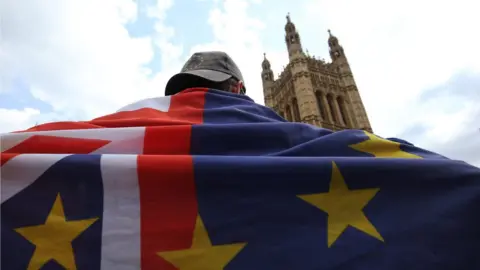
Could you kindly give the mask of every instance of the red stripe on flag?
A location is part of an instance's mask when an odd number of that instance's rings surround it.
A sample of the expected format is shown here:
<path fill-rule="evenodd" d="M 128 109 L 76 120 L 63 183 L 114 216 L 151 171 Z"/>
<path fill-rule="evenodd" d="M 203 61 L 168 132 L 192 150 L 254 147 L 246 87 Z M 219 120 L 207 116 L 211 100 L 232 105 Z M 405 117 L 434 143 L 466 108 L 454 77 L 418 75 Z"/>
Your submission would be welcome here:
<path fill-rule="evenodd" d="M 45 154 L 87 154 L 96 150 L 109 143 L 109 140 L 92 139 L 74 138 L 39 135 L 34 135 L 30 137 L 2 153 L 2 157 L 0 162 L 0 166 L 4 165 L 8 161 L 17 155 L 30 153 Z M 7 153 L 10 154 L 4 157 L 3 153 Z"/>
<path fill-rule="evenodd" d="M 104 127 L 114 128 L 117 127 L 126 127 L 149 126 L 161 126 L 178 125 L 191 124 L 193 122 L 182 119 L 175 117 L 169 112 L 163 112 L 155 109 L 149 108 L 143 108 L 138 110 L 128 111 L 123 111 L 97 118 L 89 122 Z"/>
<path fill-rule="evenodd" d="M 168 112 L 164 112 L 153 108 L 145 108 L 129 111 L 123 111 L 97 118 L 88 123 L 105 127 L 121 127 L 144 126 L 161 126 L 174 125 L 199 124 L 203 122 L 203 115 L 205 100 L 205 95 L 208 89 L 204 88 L 194 88 L 192 89 L 187 89 L 176 95 L 171 96 Z"/>
<path fill-rule="evenodd" d="M 18 155 L 19 154 L 5 153 L 1 153 L 0 156 L 0 166 L 2 166 L 6 163 L 11 159 Z"/>
<path fill-rule="evenodd" d="M 198 210 L 195 189 L 192 157 L 184 155 L 180 156 L 172 156 L 140 155 L 138 159 L 138 170 L 140 197 L 141 231 L 141 268 L 146 270 L 155 269 L 176 269 L 172 265 L 156 254 L 161 251 L 181 249 L 185 249 L 191 246 L 196 217 Z"/>
<path fill-rule="evenodd" d="M 205 103 L 205 97 L 208 90 L 207 88 L 191 88 L 183 91 L 179 94 L 172 96 L 169 112 L 171 115 L 179 119 L 183 119 L 189 121 L 193 124 L 198 124 L 203 123 L 203 115 Z"/>
<path fill-rule="evenodd" d="M 191 125 L 183 125 L 179 126 L 153 127 L 147 127 L 145 131 L 144 144 L 143 154 L 180 155 L 189 155 L 190 153 L 191 132 L 192 128 Z"/>
<path fill-rule="evenodd" d="M 47 123 L 35 126 L 26 130 L 13 132 L 16 133 L 30 132 L 37 131 L 43 131 L 62 130 L 69 130 L 82 129 L 86 129 L 101 128 L 101 126 L 99 126 L 86 122 L 53 122 L 51 123 Z"/>

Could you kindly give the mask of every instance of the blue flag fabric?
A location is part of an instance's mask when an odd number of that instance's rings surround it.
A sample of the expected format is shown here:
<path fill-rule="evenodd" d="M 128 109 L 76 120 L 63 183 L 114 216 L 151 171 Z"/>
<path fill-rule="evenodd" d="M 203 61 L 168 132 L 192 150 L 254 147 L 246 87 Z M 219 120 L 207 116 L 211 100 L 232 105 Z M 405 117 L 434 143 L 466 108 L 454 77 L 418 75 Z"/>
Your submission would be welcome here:
<path fill-rule="evenodd" d="M 231 269 L 245 269 L 253 267 L 260 269 L 475 269 L 480 265 L 477 254 L 480 219 L 475 213 L 478 209 L 480 186 L 478 170 L 463 163 L 444 160 L 404 160 L 361 158 L 322 158 L 269 157 L 197 157 L 195 161 L 196 180 L 200 208 L 208 226 L 218 233 L 212 236 L 212 241 L 227 243 L 247 239 L 248 247 L 231 264 Z M 332 187 L 334 173 L 340 173 L 348 189 L 335 191 Z M 370 201 L 361 200 L 361 193 L 378 190 Z M 302 196 L 312 196 L 312 201 L 301 200 Z M 332 196 L 315 200 L 315 195 Z"/>

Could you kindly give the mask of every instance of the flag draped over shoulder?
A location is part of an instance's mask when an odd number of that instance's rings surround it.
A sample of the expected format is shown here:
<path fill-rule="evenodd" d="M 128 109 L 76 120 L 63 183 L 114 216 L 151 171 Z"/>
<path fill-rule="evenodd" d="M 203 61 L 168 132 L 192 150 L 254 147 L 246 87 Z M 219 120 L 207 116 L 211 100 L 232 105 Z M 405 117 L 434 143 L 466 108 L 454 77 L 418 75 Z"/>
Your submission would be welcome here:
<path fill-rule="evenodd" d="M 3 134 L 1 140 L 1 269 L 148 269 L 461 269 L 480 269 L 480 170 L 463 162 L 454 161 L 398 140 L 388 140 L 361 130 L 330 131 L 305 124 L 287 122 L 271 110 L 255 103 L 247 97 L 208 89 L 188 89 L 176 95 L 145 100 L 126 106 L 115 113 L 85 122 L 56 122 L 37 126 L 25 131 Z"/>

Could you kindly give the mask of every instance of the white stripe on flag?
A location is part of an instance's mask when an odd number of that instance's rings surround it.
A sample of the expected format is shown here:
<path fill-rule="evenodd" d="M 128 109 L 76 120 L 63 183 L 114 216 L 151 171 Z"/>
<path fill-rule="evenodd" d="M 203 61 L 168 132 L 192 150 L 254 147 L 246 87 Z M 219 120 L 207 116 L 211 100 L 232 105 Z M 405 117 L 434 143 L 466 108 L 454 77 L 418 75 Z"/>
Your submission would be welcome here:
<path fill-rule="evenodd" d="M 140 205 L 137 166 L 137 155 L 102 155 L 101 160 L 101 166 L 104 194 L 103 224 L 102 235 L 102 250 L 101 269 L 128 270 L 136 270 L 140 269 L 141 248 L 140 247 Z"/>
<path fill-rule="evenodd" d="M 23 154 L 14 157 L 3 165 L 0 169 L 0 174 L 1 204 L 36 181 L 41 175 L 57 162 L 70 154 Z"/>
<path fill-rule="evenodd" d="M 132 111 L 144 108 L 150 108 L 158 110 L 164 112 L 168 112 L 170 105 L 171 101 L 171 97 L 169 96 L 162 96 L 164 97 L 159 97 L 146 99 L 133 103 L 121 108 L 116 112 L 127 111 Z"/>

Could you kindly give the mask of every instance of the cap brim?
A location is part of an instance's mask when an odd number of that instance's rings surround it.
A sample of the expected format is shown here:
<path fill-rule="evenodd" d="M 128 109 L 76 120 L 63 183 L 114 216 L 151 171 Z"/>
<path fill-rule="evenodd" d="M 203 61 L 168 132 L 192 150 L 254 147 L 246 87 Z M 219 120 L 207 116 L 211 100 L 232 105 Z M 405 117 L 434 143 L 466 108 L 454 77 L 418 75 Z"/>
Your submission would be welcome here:
<path fill-rule="evenodd" d="M 189 71 L 182 72 L 182 73 L 187 74 L 189 74 L 204 78 L 205 79 L 216 82 L 222 82 L 232 77 L 231 75 L 222 72 L 211 70 L 193 70 Z"/>
<path fill-rule="evenodd" d="M 185 89 L 178 89 L 185 83 L 181 82 L 186 79 L 190 76 L 194 76 L 202 78 L 210 81 L 217 82 L 222 82 L 232 77 L 231 75 L 222 72 L 210 70 L 190 70 L 192 71 L 187 71 L 173 75 L 167 83 L 165 90 L 165 96 L 172 95 Z"/>

